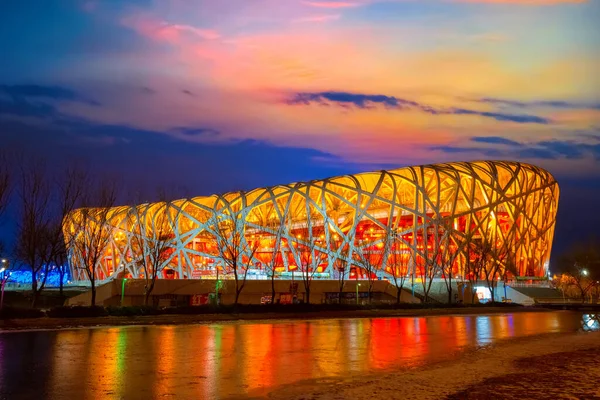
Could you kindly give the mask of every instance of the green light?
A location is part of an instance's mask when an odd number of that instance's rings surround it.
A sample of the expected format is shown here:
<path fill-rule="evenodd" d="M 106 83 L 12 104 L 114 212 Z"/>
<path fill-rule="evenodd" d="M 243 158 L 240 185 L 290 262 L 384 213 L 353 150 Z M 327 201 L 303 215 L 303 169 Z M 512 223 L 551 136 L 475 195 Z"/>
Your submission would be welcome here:
<path fill-rule="evenodd" d="M 121 302 L 121 308 L 123 305 L 124 299 L 125 285 L 127 278 L 124 278 L 122 281 L 122 285 Z"/>

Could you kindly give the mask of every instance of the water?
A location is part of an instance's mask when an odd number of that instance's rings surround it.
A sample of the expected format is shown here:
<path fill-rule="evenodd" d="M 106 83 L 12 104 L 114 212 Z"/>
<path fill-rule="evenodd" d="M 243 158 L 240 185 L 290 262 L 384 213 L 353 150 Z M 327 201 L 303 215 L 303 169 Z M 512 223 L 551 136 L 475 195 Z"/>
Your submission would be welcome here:
<path fill-rule="evenodd" d="M 7 333 L 0 335 L 0 399 L 129 399 L 172 398 L 195 399 L 234 398 L 264 395 L 277 386 L 308 379 L 342 376 L 418 366 L 455 357 L 467 349 L 504 339 L 554 332 L 572 332 L 582 328 L 582 315 L 570 312 L 522 313 L 485 316 L 447 316 L 359 319 L 280 321 L 264 323 L 222 323 L 218 324 L 140 327 L 124 327 Z"/>

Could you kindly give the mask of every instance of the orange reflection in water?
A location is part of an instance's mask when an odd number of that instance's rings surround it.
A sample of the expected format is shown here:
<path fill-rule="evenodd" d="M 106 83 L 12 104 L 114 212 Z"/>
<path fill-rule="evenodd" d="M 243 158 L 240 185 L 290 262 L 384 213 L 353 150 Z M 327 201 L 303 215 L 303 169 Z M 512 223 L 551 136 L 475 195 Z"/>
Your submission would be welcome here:
<path fill-rule="evenodd" d="M 130 327 L 50 332 L 37 332 L 0 335 L 0 348 L 3 353 L 0 362 L 0 398 L 17 398 L 11 394 L 23 392 L 23 387 L 17 387 L 19 368 L 29 368 L 45 372 L 38 377 L 47 394 L 59 394 L 65 398 L 99 399 L 110 398 L 161 398 L 166 397 L 206 399 L 264 395 L 277 386 L 308 379 L 344 377 L 389 369 L 407 368 L 451 358 L 468 347 L 483 345 L 506 338 L 551 332 L 572 331 L 581 327 L 581 314 L 562 312 L 549 313 L 524 313 L 484 316 L 455 316 L 295 321 L 280 321 L 269 323 L 229 323 L 206 325 L 143 327 Z M 18 354 L 20 364 L 9 366 L 4 360 L 13 359 Z"/>

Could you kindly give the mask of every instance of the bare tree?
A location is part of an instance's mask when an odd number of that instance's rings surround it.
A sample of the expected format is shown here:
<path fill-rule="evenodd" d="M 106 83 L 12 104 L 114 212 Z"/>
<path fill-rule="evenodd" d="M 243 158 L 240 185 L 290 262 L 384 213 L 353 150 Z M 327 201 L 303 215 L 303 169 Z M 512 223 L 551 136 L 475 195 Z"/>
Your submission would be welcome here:
<path fill-rule="evenodd" d="M 310 305 L 310 295 L 311 285 L 315 275 L 320 265 L 327 260 L 327 256 L 326 252 L 322 251 L 325 244 L 324 231 L 322 226 L 316 226 L 317 215 L 314 213 L 307 212 L 307 216 L 306 221 L 302 224 L 301 229 L 302 234 L 297 240 L 296 245 L 292 250 L 297 263 L 300 268 L 301 276 L 305 291 L 305 302 Z M 307 211 L 309 207 L 307 204 Z"/>
<path fill-rule="evenodd" d="M 600 286 L 597 282 L 600 281 L 600 244 L 596 241 L 591 239 L 586 242 L 575 245 L 570 250 L 560 261 L 560 265 L 565 274 L 568 285 L 575 288 L 583 302 L 588 294 L 592 291 L 595 286 Z"/>
<path fill-rule="evenodd" d="M 463 240 L 464 252 L 465 256 L 463 267 L 463 276 L 468 280 L 471 292 L 470 294 L 471 304 L 474 304 L 475 300 L 476 292 L 474 289 L 477 283 L 481 278 L 483 274 L 483 270 L 490 257 L 491 250 L 488 243 L 483 243 L 474 230 L 470 232 L 467 233 Z"/>
<path fill-rule="evenodd" d="M 71 247 L 71 241 L 74 235 L 66 235 L 65 232 L 67 228 L 68 216 L 78 205 L 81 200 L 85 190 L 87 182 L 87 172 L 75 164 L 71 164 L 65 169 L 63 174 L 57 179 L 55 184 L 57 199 L 55 200 L 58 208 L 57 213 L 53 214 L 49 227 L 49 239 L 51 250 L 51 257 L 52 269 L 58 273 L 59 277 L 59 291 L 61 298 L 63 297 L 64 283 L 64 279 L 68 269 L 68 254 L 67 249 Z"/>
<path fill-rule="evenodd" d="M 405 246 L 404 242 L 399 238 L 398 233 L 390 229 L 386 229 L 385 246 L 384 252 L 388 258 L 384 260 L 386 268 L 392 276 L 393 282 L 396 289 L 396 304 L 400 304 L 401 300 L 401 293 L 408 276 L 408 271 L 411 252 L 409 252 L 409 257 L 404 257 L 401 248 Z"/>
<path fill-rule="evenodd" d="M 336 233 L 330 236 L 329 247 L 330 254 L 333 258 L 332 262 L 334 269 L 337 273 L 338 287 L 338 304 L 342 304 L 343 288 L 344 290 L 345 281 L 348 271 L 348 261 L 350 254 L 350 245 L 344 237 Z"/>
<path fill-rule="evenodd" d="M 145 299 L 144 304 L 148 305 L 151 294 L 155 286 L 156 281 L 159 275 L 169 263 L 169 257 L 172 252 L 174 233 L 173 227 L 176 223 L 179 213 L 177 208 L 172 206 L 170 202 L 163 201 L 156 204 L 146 204 L 132 208 L 128 216 L 129 223 L 131 227 L 131 236 L 130 241 L 135 261 L 138 266 L 142 268 L 145 281 L 144 292 Z"/>
<path fill-rule="evenodd" d="M 226 201 L 223 207 L 214 218 L 213 231 L 217 245 L 218 254 L 225 264 L 226 272 L 234 275 L 236 290 L 234 306 L 238 304 L 240 295 L 245 285 L 248 272 L 259 246 L 259 241 L 246 236 L 246 232 L 245 216 L 243 212 L 245 207 L 233 205 Z M 245 196 L 242 194 L 241 198 L 245 200 Z"/>
<path fill-rule="evenodd" d="M 383 243 L 376 243 L 372 240 L 361 240 L 358 245 L 359 250 L 357 252 L 357 265 L 367 274 L 367 282 L 368 302 L 371 303 L 372 297 L 373 283 L 376 278 L 376 272 L 383 264 L 383 258 L 384 252 L 383 247 Z"/>
<path fill-rule="evenodd" d="M 52 253 L 52 247 L 49 239 L 52 235 L 51 228 L 51 192 L 45 164 L 41 161 L 23 162 L 20 168 L 20 184 L 18 190 L 18 198 L 20 205 L 20 211 L 18 229 L 15 250 L 16 257 L 30 269 L 31 273 L 32 307 L 34 308 L 45 285 L 49 270 Z"/>
<path fill-rule="evenodd" d="M 417 258 L 417 263 L 420 264 L 420 272 L 421 284 L 423 288 L 424 298 L 425 303 L 429 302 L 430 298 L 429 295 L 434 278 L 439 271 L 439 265 L 438 261 L 440 254 L 439 238 L 440 233 L 435 224 L 433 226 L 427 227 L 423 230 L 422 246 L 422 256 Z"/>
<path fill-rule="evenodd" d="M 491 234 L 483 237 L 481 245 L 481 249 L 484 253 L 488 253 L 487 259 L 483 266 L 482 271 L 491 297 L 491 301 L 495 302 L 495 293 L 498 282 L 505 273 L 507 266 L 514 254 L 513 243 L 508 236 L 501 237 L 502 232 L 496 231 Z"/>
<path fill-rule="evenodd" d="M 281 250 L 281 244 L 287 227 L 289 214 L 288 212 L 290 197 L 286 202 L 282 204 L 278 202 L 278 209 L 273 211 L 275 213 L 274 217 L 267 222 L 267 224 L 271 238 L 269 259 L 265 266 L 266 271 L 270 274 L 271 286 L 271 304 L 275 304 L 275 298 L 276 294 L 275 287 L 275 277 L 277 268 L 282 267 Z"/>
<path fill-rule="evenodd" d="M 450 219 L 443 219 L 438 222 L 437 226 L 440 231 L 439 238 L 438 264 L 448 293 L 448 304 L 452 304 L 452 287 L 453 269 L 456 260 L 459 254 L 455 241 L 457 236 L 456 236 Z"/>
<path fill-rule="evenodd" d="M 116 187 L 113 181 L 104 180 L 87 189 L 81 198 L 83 207 L 73 211 L 69 214 L 67 226 L 65 230 L 66 242 L 71 243 L 71 261 L 74 268 L 82 272 L 90 283 L 91 289 L 91 307 L 96 305 L 96 285 L 98 278 L 97 270 L 104 255 L 115 228 L 109 224 L 115 211 L 111 209 L 116 204 Z"/>

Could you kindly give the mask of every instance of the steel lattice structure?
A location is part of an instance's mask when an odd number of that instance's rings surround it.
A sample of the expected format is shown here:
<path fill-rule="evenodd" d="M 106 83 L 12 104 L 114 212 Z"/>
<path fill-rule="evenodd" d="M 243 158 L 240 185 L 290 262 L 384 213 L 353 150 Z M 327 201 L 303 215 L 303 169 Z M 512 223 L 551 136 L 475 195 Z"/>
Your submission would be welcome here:
<path fill-rule="evenodd" d="M 218 269 L 227 275 L 226 262 L 219 256 L 217 235 L 225 220 L 229 220 L 228 231 L 242 231 L 240 244 L 256 244 L 257 250 L 247 262 L 252 270 L 260 270 L 270 263 L 277 248 L 275 272 L 282 276 L 301 265 L 302 249 L 313 243 L 315 252 L 324 255 L 315 267 L 321 276 L 334 278 L 336 262 L 342 260 L 352 268 L 341 273 L 362 273 L 356 256 L 370 247 L 384 253 L 376 274 L 390 276 L 389 255 L 401 253 L 407 261 L 403 274 L 414 273 L 431 254 L 432 239 L 441 225 L 452 231 L 451 247 L 456 254 L 452 272 L 462 274 L 466 257 L 471 257 L 465 243 L 467 239 L 492 237 L 495 242 L 509 246 L 513 251 L 516 275 L 542 277 L 547 273 L 559 196 L 558 184 L 548 171 L 528 164 L 500 161 L 483 161 L 437 164 L 358 174 L 231 193 L 159 203 L 110 208 L 102 228 L 108 236 L 108 244 L 95 267 L 98 279 L 120 276 L 143 277 L 139 259 L 146 253 L 140 246 L 152 246 L 158 239 L 158 225 L 166 225 L 160 240 L 169 240 L 169 250 L 162 266 L 166 272 L 161 277 L 196 278 L 203 275 L 207 278 Z M 66 230 L 77 239 L 88 227 L 81 226 L 82 210 L 75 210 L 68 218 Z M 73 245 L 69 248 L 73 279 L 86 280 L 78 266 L 83 262 L 81 248 Z M 393 247 L 387 245 L 391 238 L 397 242 Z M 134 229 L 136 223 L 145 229 Z"/>

